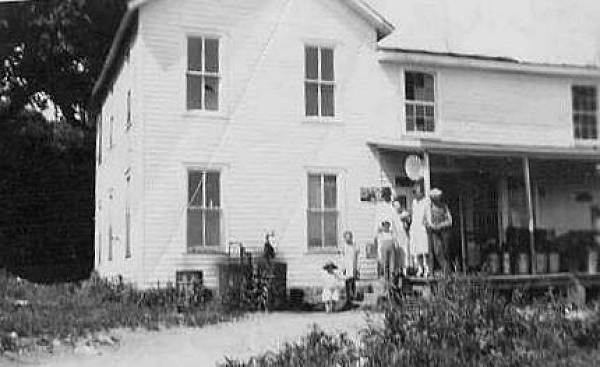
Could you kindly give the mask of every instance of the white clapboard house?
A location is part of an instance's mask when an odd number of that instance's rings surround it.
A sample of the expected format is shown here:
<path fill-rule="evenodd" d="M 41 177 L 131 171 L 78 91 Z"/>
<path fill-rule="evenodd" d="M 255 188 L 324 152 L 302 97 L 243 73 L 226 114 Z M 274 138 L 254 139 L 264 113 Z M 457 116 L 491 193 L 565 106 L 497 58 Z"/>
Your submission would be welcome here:
<path fill-rule="evenodd" d="M 557 236 L 570 230 L 592 229 L 595 209 L 600 205 L 600 148 L 598 117 L 600 69 L 597 65 L 520 60 L 509 55 L 448 52 L 394 42 L 395 26 L 362 0 L 132 0 L 120 27 L 92 96 L 97 109 L 97 146 L 95 267 L 102 276 L 119 275 L 144 287 L 176 279 L 176 273 L 202 271 L 206 286 L 217 287 L 217 265 L 228 258 L 229 242 L 241 242 L 248 248 L 262 248 L 265 230 L 274 230 L 278 239 L 277 257 L 286 262 L 288 287 L 311 287 L 317 284 L 324 262 L 338 258 L 343 230 L 352 230 L 360 246 L 372 241 L 374 224 L 384 202 L 371 197 L 389 188 L 410 206 L 412 193 L 405 172 L 405 158 L 415 154 L 420 160 L 426 188 L 441 187 L 455 216 L 455 251 L 467 266 L 477 264 L 481 246 L 492 241 L 505 242 L 507 227 L 546 230 Z"/>

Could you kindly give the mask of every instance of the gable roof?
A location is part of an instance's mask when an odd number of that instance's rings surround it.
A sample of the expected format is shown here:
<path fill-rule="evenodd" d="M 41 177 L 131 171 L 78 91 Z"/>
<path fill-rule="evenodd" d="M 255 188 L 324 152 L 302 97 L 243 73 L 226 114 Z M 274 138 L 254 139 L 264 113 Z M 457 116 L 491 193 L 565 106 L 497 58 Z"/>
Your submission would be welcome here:
<path fill-rule="evenodd" d="M 93 109 L 99 107 L 100 102 L 105 96 L 108 88 L 121 65 L 123 50 L 128 47 L 132 33 L 137 25 L 139 7 L 153 0 L 128 0 L 128 7 L 115 36 L 99 77 L 93 88 L 90 103 Z M 340 0 L 352 9 L 377 31 L 378 39 L 381 39 L 391 34 L 394 30 L 394 26 L 372 7 L 363 0 Z"/>

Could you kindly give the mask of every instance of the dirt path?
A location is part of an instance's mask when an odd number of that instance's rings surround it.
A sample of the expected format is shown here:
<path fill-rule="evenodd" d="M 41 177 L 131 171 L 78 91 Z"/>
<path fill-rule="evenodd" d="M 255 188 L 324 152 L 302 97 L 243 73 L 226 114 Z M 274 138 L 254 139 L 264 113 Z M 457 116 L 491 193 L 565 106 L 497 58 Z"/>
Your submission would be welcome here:
<path fill-rule="evenodd" d="M 296 341 L 307 333 L 312 324 L 317 324 L 321 329 L 331 332 L 347 332 L 350 337 L 356 337 L 359 330 L 366 326 L 366 317 L 363 312 L 351 311 L 342 313 L 329 314 L 319 313 L 288 313 L 254 314 L 236 322 L 229 322 L 197 329 L 181 328 L 153 332 L 141 331 L 136 332 L 122 331 L 117 333 L 121 339 L 120 346 L 112 349 L 103 349 L 99 351 L 100 355 L 88 355 L 66 354 L 45 358 L 41 361 L 17 364 L 13 366 L 31 365 L 49 367 L 86 367 L 145 366 L 190 367 L 213 366 L 218 362 L 223 362 L 225 356 L 244 359 L 265 351 L 277 349 L 280 344 L 290 341 Z"/>

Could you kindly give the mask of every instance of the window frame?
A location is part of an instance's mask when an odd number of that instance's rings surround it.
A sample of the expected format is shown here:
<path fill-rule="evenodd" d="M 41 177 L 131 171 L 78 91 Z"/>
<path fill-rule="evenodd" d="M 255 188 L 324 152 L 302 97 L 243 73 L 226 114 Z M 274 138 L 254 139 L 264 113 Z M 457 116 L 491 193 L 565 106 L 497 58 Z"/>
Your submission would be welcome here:
<path fill-rule="evenodd" d="M 308 121 L 339 121 L 340 115 L 338 99 L 339 91 L 339 83 L 337 79 L 339 72 L 336 62 L 338 51 L 338 46 L 335 42 L 318 40 L 305 40 L 303 44 L 302 53 L 303 65 L 302 87 L 303 93 L 303 117 Z M 322 114 L 322 95 L 321 88 L 324 86 L 333 86 L 333 115 L 327 116 Z M 333 80 L 330 81 L 322 79 L 322 49 L 330 49 L 332 52 Z M 307 76 L 307 67 L 306 56 L 308 48 L 317 48 L 317 79 L 309 79 Z M 312 84 L 317 85 L 317 103 L 318 115 L 307 115 L 307 85 Z"/>
<path fill-rule="evenodd" d="M 130 87 L 127 91 L 126 98 L 126 131 L 129 131 L 133 125 L 132 114 L 132 90 Z"/>
<path fill-rule="evenodd" d="M 344 179 L 343 170 L 337 169 L 330 169 L 308 168 L 305 173 L 306 190 L 304 194 L 306 207 L 305 214 L 305 230 L 304 232 L 306 237 L 305 241 L 307 253 L 339 253 L 340 249 L 340 234 L 343 224 L 343 216 L 345 204 L 343 200 L 344 184 Z M 325 246 L 325 232 L 324 215 L 322 219 L 321 238 L 322 242 L 322 246 L 310 246 L 309 225 L 308 218 L 311 213 L 336 213 L 336 241 L 335 246 Z M 325 188 L 324 184 L 325 180 L 325 176 L 334 176 L 336 179 L 336 208 L 325 208 Z M 310 208 L 309 197 L 310 190 L 309 183 L 309 178 L 316 175 L 320 176 L 320 184 L 321 208 Z"/>
<path fill-rule="evenodd" d="M 127 189 L 126 187 L 127 197 L 125 203 L 125 255 L 125 259 L 129 259 L 132 258 L 131 244 L 132 240 L 131 214 L 131 208 L 130 201 L 129 197 L 131 193 L 130 187 L 131 183 L 131 175 L 128 173 L 126 176 L 126 183 Z"/>
<path fill-rule="evenodd" d="M 225 59 L 225 36 L 220 32 L 209 31 L 203 32 L 184 33 L 183 41 L 183 55 L 185 55 L 183 62 L 183 97 L 183 107 L 186 114 L 197 114 L 217 116 L 224 116 L 223 108 L 225 69 L 224 61 Z M 201 102 L 202 108 L 189 108 L 188 103 L 188 92 L 187 94 L 188 82 L 187 80 L 189 75 L 201 77 Z M 217 106 L 217 110 L 209 110 L 205 108 L 205 92 L 203 87 L 207 77 L 215 77 L 218 79 Z M 188 50 L 189 40 L 198 38 L 202 39 L 202 48 L 201 71 L 195 70 L 189 70 L 189 63 Z M 205 71 L 206 47 L 206 39 L 216 39 L 218 42 L 218 73 Z"/>
<path fill-rule="evenodd" d="M 185 253 L 190 255 L 197 254 L 217 252 L 224 252 L 224 247 L 226 235 L 225 230 L 225 216 L 223 186 L 223 179 L 224 171 L 223 167 L 219 165 L 215 166 L 211 165 L 185 165 L 184 176 L 182 181 L 184 182 L 183 199 L 185 210 L 184 243 Z M 216 209 L 219 214 L 219 226 L 218 230 L 219 236 L 219 242 L 215 245 L 207 245 L 206 236 L 206 215 L 203 215 L 202 221 L 203 231 L 203 245 L 190 246 L 188 229 L 189 223 L 189 209 L 198 209 L 205 212 L 208 210 L 214 210 L 216 208 L 206 207 L 206 185 L 203 183 L 203 203 L 199 206 L 192 206 L 189 196 L 189 174 L 192 172 L 202 172 L 202 182 L 206 182 L 206 174 L 209 172 L 215 172 L 219 174 L 219 200 L 220 204 Z"/>
<path fill-rule="evenodd" d="M 600 89 L 598 85 L 593 83 L 582 81 L 572 81 L 569 85 L 569 94 L 570 98 L 569 103 L 571 130 L 571 135 L 574 142 L 578 145 L 583 145 L 590 144 L 594 145 L 600 143 Z M 596 108 L 594 112 L 584 111 L 576 111 L 574 107 L 574 87 L 590 88 L 594 88 L 596 96 Z M 577 115 L 583 115 L 594 116 L 596 121 L 596 138 L 585 138 L 576 136 L 575 117 Z"/>
<path fill-rule="evenodd" d="M 114 199 L 114 189 L 110 188 L 108 192 L 108 221 L 107 236 L 108 246 L 107 261 L 112 263 L 114 256 L 114 242 L 116 238 L 114 234 L 114 227 L 112 221 L 112 215 L 111 215 L 113 207 Z"/>
<path fill-rule="evenodd" d="M 97 143 L 97 165 L 101 167 L 103 160 L 103 150 L 104 146 L 103 131 L 103 117 L 104 115 L 101 109 L 96 118 L 97 124 L 97 136 L 98 134 Z"/>
<path fill-rule="evenodd" d="M 402 96 L 401 118 L 403 135 L 420 137 L 425 136 L 436 136 L 440 134 L 441 117 L 440 104 L 441 96 L 439 82 L 439 72 L 435 70 L 427 68 L 411 67 L 406 67 L 401 70 L 401 78 L 402 86 L 401 90 Z M 429 101 L 422 101 L 408 100 L 406 93 L 406 73 L 412 73 L 427 74 L 433 76 L 433 91 L 434 95 L 433 102 Z M 433 131 L 409 130 L 407 128 L 407 117 L 406 108 L 408 104 L 415 106 L 428 106 L 433 107 L 434 111 L 433 116 L 433 121 L 434 127 Z"/>

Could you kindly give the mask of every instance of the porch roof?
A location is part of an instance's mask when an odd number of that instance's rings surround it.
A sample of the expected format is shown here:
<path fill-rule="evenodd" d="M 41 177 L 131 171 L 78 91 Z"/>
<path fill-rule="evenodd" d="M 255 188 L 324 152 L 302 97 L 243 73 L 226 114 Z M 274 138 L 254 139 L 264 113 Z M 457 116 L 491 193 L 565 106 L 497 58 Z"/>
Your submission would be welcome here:
<path fill-rule="evenodd" d="M 367 142 L 368 145 L 378 150 L 385 151 L 416 152 L 426 152 L 436 154 L 478 156 L 515 157 L 527 157 L 535 159 L 567 159 L 600 161 L 600 146 L 596 145 L 566 146 L 532 145 L 476 143 L 471 142 L 445 141 L 440 139 L 426 138 L 404 138 L 396 140 L 376 140 Z"/>

